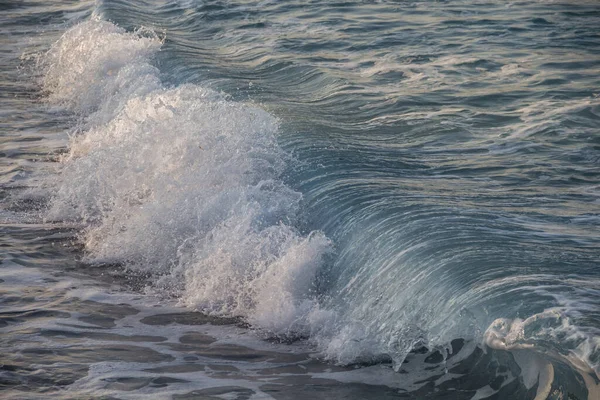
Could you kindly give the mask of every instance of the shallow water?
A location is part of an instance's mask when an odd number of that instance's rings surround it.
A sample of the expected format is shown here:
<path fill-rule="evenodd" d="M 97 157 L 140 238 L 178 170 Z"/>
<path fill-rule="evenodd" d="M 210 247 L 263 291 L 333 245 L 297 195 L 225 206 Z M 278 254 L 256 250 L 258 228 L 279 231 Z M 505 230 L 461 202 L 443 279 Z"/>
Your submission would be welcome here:
<path fill-rule="evenodd" d="M 8 398 L 83 397 L 116 398 L 386 398 L 594 398 L 600 394 L 599 135 L 600 9 L 596 2 L 323 2 L 162 1 L 32 2 L 1 4 L 1 89 L 2 141 L 0 215 L 2 267 L 0 271 L 1 388 Z"/>

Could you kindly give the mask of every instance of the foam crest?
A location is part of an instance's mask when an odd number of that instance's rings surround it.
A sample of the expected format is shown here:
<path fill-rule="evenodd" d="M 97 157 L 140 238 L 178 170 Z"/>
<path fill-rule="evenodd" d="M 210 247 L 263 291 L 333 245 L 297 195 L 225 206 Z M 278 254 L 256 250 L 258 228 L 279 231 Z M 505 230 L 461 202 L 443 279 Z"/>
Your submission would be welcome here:
<path fill-rule="evenodd" d="M 84 115 L 83 133 L 72 138 L 68 155 L 63 156 L 60 173 L 54 180 L 56 193 L 47 216 L 52 219 L 81 222 L 84 226 L 81 236 L 86 248 L 86 261 L 94 263 L 120 263 L 155 277 L 155 288 L 179 296 L 186 305 L 214 315 L 242 317 L 251 323 L 274 334 L 292 335 L 306 328 L 308 314 L 315 306 L 313 287 L 315 276 L 331 244 L 321 232 L 302 235 L 296 227 L 301 195 L 287 186 L 280 178 L 288 157 L 277 145 L 278 124 L 276 119 L 261 109 L 228 101 L 216 92 L 194 85 L 168 88 L 161 84 L 157 70 L 149 64 L 161 43 L 155 36 L 140 32 L 128 33 L 108 22 L 92 20 L 71 28 L 47 55 L 45 88 L 51 92 L 50 100 Z"/>
<path fill-rule="evenodd" d="M 328 250 L 329 242 L 322 234 L 316 233 L 308 237 L 299 237 L 291 228 L 284 225 L 272 226 L 256 233 L 251 226 L 250 217 L 240 222 L 228 221 L 210 236 L 205 238 L 203 244 L 195 249 L 194 260 L 190 267 L 184 266 L 187 285 L 183 298 L 185 302 L 213 315 L 224 315 L 245 316 L 253 325 L 262 327 L 275 334 L 289 336 L 301 335 L 307 332 L 309 322 L 307 318 L 317 304 L 308 294 L 312 291 L 315 276 L 319 267 L 321 255 Z M 227 225 L 234 224 L 233 230 Z"/>
<path fill-rule="evenodd" d="M 41 59 L 41 65 L 45 71 L 42 83 L 44 90 L 48 92 L 51 101 L 78 113 L 88 114 L 103 106 L 115 106 L 115 101 L 126 99 L 132 96 L 144 94 L 159 87 L 158 71 L 148 63 L 161 46 L 161 41 L 153 32 L 141 29 L 131 34 L 111 23 L 95 18 L 70 28 L 52 47 L 45 57 Z"/>

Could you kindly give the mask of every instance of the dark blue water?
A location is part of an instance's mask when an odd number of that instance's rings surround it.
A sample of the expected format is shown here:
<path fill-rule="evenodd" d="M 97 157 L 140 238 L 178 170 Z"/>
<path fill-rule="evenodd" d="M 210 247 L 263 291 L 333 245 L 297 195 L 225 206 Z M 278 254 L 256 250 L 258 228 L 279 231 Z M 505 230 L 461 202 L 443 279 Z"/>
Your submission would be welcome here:
<path fill-rule="evenodd" d="M 600 6 L 595 2 L 456 2 L 189 1 L 22 2 L 2 4 L 2 109 L 1 199 L 3 346 L 22 349 L 5 360 L 0 382 L 12 398 L 33 395 L 140 397 L 221 396 L 241 398 L 352 398 L 595 398 L 600 395 Z M 36 365 L 30 355 L 43 354 L 43 366 Z M 118 342 L 112 354 L 97 350 Z"/>

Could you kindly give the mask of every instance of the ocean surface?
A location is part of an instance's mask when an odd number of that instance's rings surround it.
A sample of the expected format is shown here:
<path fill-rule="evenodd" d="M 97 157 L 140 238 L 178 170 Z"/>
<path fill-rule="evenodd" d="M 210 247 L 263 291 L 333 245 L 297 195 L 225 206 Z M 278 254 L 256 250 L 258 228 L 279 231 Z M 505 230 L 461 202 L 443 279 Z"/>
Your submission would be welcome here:
<path fill-rule="evenodd" d="M 600 4 L 596 1 L 323 1 L 180 0 L 0 1 L 0 397 L 4 399 L 425 399 L 600 399 Z"/>

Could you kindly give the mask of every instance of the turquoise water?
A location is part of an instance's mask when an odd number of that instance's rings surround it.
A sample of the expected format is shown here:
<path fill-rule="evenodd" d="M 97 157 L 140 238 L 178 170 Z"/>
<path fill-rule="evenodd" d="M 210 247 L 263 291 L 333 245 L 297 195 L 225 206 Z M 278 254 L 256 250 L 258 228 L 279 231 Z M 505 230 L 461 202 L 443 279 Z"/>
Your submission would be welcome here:
<path fill-rule="evenodd" d="M 349 384 L 353 398 L 594 398 L 600 394 L 600 131 L 600 8 L 596 2 L 497 2 L 485 1 L 395 2 L 193 1 L 28 2 L 2 5 L 2 96 L 1 229 L 5 232 L 2 249 L 4 346 L 22 349 L 4 361 L 3 386 L 13 398 L 36 395 L 137 397 L 226 396 L 233 398 L 346 398 Z M 51 349 L 44 368 L 31 367 L 40 342 Z M 116 353 L 87 355 L 116 341 Z M 49 374 L 42 386 L 32 383 L 41 369 Z M 235 369 L 222 376 L 214 375 L 224 364 Z M 189 359 L 190 343 L 197 347 L 195 359 Z M 159 315 L 185 315 L 174 322 Z"/>

